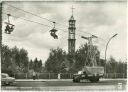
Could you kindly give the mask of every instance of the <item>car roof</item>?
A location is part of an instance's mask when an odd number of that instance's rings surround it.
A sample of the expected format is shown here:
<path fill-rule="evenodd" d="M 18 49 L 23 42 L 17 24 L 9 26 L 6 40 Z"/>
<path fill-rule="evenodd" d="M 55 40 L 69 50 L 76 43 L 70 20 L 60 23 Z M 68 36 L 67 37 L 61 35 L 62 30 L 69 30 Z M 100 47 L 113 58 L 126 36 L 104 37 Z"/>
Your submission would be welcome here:
<path fill-rule="evenodd" d="M 1 75 L 5 75 L 8 76 L 8 74 L 6 73 L 1 73 Z"/>

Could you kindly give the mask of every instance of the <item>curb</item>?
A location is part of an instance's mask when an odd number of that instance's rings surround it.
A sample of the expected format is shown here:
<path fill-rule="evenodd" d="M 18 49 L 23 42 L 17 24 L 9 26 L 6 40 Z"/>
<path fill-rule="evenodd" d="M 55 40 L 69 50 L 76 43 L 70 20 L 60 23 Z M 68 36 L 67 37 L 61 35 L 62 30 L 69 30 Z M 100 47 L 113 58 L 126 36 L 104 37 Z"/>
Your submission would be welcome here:
<path fill-rule="evenodd" d="M 14 81 L 18 82 L 22 81 L 20 82 L 28 82 L 26 81 L 33 82 L 40 82 L 43 81 L 41 82 L 50 81 L 72 81 L 72 79 L 39 79 L 35 80 L 31 79 L 17 79 Z"/>

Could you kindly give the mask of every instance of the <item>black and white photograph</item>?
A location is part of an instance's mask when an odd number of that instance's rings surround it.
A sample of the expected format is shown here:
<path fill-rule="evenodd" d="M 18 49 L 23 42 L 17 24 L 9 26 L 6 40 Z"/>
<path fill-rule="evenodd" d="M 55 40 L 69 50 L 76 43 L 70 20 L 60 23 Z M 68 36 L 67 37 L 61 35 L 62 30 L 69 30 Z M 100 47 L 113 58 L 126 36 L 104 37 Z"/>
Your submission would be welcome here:
<path fill-rule="evenodd" d="M 127 0 L 77 0 L 73 0 L 65 1 L 67 0 L 37 1 L 6 1 L 2 0 L 4 1 L 0 1 L 0 42 L 1 46 L 0 49 L 1 67 L 0 71 L 1 79 L 1 91 L 19 91 L 55 91 L 70 91 L 72 92 L 77 91 L 91 92 L 95 91 L 99 92 L 108 91 L 112 92 L 123 91 L 123 92 L 127 91 Z"/>

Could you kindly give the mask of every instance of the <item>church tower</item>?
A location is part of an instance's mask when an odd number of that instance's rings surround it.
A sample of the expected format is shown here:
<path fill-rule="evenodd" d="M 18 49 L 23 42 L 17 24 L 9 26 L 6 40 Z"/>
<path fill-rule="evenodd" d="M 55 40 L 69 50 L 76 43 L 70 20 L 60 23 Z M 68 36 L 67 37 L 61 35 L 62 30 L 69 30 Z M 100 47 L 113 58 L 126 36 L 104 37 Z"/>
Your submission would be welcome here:
<path fill-rule="evenodd" d="M 69 20 L 69 25 L 68 32 L 69 30 L 68 43 L 68 52 L 71 56 L 72 55 L 75 53 L 75 40 L 76 42 L 75 35 L 75 31 L 76 29 L 75 24 L 76 20 L 74 18 L 73 14 L 73 10 L 74 8 L 72 6 L 72 15 L 70 19 Z"/>

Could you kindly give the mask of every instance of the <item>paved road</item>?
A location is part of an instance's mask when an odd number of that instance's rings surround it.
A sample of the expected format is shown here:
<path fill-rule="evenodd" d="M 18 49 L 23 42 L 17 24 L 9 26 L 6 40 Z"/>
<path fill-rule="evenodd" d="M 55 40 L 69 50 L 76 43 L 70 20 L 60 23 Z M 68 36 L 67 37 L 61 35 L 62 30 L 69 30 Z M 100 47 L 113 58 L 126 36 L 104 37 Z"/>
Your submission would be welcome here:
<path fill-rule="evenodd" d="M 49 79 L 51 80 L 34 80 L 36 81 L 30 80 L 16 80 L 16 85 L 14 86 L 2 86 L 2 90 L 34 90 L 43 91 L 41 90 L 50 91 L 65 91 L 63 90 L 72 91 L 77 91 L 82 90 L 80 91 L 85 90 L 86 92 L 86 90 L 90 91 L 88 90 L 102 90 L 100 91 L 107 90 L 124 90 L 125 92 L 126 86 L 126 79 L 101 79 L 100 82 L 96 83 L 91 83 L 88 81 L 81 81 L 81 83 L 73 83 L 72 80 L 68 79 L 69 80 L 55 80 Z M 121 83 L 122 83 L 122 85 L 118 84 Z"/>

